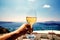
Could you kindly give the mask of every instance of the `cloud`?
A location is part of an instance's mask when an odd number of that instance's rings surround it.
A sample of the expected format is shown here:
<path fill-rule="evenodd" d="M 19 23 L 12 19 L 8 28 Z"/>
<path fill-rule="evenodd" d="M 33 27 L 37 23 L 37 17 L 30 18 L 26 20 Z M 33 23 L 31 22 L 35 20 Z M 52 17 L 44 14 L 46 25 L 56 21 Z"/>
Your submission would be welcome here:
<path fill-rule="evenodd" d="M 30 2 L 35 2 L 37 0 L 27 0 Z"/>
<path fill-rule="evenodd" d="M 51 6 L 46 4 L 42 6 L 44 7 L 42 8 L 50 8 Z"/>

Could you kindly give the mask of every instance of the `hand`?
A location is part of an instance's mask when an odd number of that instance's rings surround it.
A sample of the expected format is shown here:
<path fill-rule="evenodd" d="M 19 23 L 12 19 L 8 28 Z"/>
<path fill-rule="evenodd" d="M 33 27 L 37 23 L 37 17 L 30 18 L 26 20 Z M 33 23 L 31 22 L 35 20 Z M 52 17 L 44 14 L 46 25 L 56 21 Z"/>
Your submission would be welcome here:
<path fill-rule="evenodd" d="M 23 24 L 17 31 L 22 35 L 29 33 L 32 33 L 33 29 L 32 29 L 30 24 Z"/>
<path fill-rule="evenodd" d="M 14 31 L 10 33 L 5 34 L 2 36 L 0 36 L 0 40 L 14 40 L 20 36 L 21 36 L 29 32 L 30 34 L 32 32 L 32 28 L 31 28 L 30 24 L 23 24 L 22 26 L 15 31 Z"/>

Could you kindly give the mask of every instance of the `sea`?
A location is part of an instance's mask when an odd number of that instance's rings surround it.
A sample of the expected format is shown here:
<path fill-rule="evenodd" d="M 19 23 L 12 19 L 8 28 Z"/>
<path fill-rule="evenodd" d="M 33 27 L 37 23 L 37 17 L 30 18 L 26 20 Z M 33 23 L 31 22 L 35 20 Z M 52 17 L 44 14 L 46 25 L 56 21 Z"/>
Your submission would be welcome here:
<path fill-rule="evenodd" d="M 33 29 L 34 31 L 43 30 L 56 30 L 60 31 L 60 24 L 52 23 L 45 23 L 37 22 L 33 25 Z M 26 22 L 0 22 L 0 26 L 1 26 L 8 29 L 10 31 L 14 31 L 19 28 L 19 27 L 25 23 Z"/>

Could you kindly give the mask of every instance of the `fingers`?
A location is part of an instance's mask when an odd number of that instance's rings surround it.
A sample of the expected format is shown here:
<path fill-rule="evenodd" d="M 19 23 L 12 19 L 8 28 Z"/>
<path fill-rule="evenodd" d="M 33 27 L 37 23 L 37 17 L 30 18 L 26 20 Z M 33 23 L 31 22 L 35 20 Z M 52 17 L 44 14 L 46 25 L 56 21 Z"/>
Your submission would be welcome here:
<path fill-rule="evenodd" d="M 25 25 L 27 28 L 31 28 L 31 25 L 29 24 L 25 24 Z"/>
<path fill-rule="evenodd" d="M 24 24 L 19 28 L 25 28 L 26 27 L 27 28 L 31 28 L 31 25 L 29 24 Z"/>
<path fill-rule="evenodd" d="M 31 33 L 32 31 L 31 25 L 29 24 L 24 24 L 19 28 L 18 29 L 18 33 L 26 34 L 27 33 Z"/>
<path fill-rule="evenodd" d="M 26 33 L 32 33 L 33 29 L 32 29 L 30 24 L 23 24 L 24 30 L 23 28 L 24 33 L 26 30 Z"/>
<path fill-rule="evenodd" d="M 32 33 L 33 29 L 33 27 L 32 29 L 30 24 L 25 24 L 25 26 L 26 26 L 28 31 L 27 32 L 28 34 Z"/>

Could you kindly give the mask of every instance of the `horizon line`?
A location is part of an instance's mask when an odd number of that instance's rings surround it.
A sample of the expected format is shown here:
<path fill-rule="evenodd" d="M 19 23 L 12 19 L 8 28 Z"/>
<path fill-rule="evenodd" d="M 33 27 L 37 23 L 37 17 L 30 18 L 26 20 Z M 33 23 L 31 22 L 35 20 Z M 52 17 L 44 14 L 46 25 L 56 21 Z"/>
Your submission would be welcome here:
<path fill-rule="evenodd" d="M 1 22 L 28 22 L 26 21 L 0 21 Z M 47 21 L 35 21 L 38 22 L 49 22 Z M 56 21 L 54 20 L 48 20 L 51 21 Z"/>

